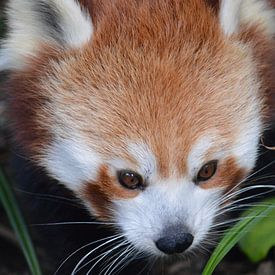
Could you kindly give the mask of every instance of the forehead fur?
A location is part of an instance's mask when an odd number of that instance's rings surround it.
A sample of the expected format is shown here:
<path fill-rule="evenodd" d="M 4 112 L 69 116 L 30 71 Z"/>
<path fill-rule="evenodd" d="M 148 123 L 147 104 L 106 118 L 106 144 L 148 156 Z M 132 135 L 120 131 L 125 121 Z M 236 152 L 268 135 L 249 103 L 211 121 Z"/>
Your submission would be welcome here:
<path fill-rule="evenodd" d="M 169 169 L 169 163 L 180 163 L 184 166 L 186 156 L 195 140 L 209 129 L 217 129 L 220 135 L 231 143 L 238 138 L 243 129 L 248 129 L 255 120 L 260 133 L 261 112 L 263 108 L 263 94 L 258 93 L 261 86 L 258 76 L 252 48 L 239 41 L 227 38 L 221 30 L 217 16 L 200 0 L 186 2 L 174 0 L 172 1 L 117 1 L 101 9 L 101 17 L 94 18 L 95 26 L 93 39 L 80 49 L 56 52 L 45 49 L 44 54 L 35 60 L 29 70 L 14 78 L 14 94 L 19 98 L 23 90 L 25 94 L 25 102 L 15 102 L 13 110 L 29 109 L 28 99 L 35 98 L 36 104 L 28 113 L 16 118 L 18 126 L 22 125 L 36 127 L 31 143 L 39 149 L 39 133 L 42 133 L 47 144 L 51 144 L 54 137 L 69 137 L 72 129 L 83 137 L 87 145 L 92 147 L 103 156 L 111 152 L 118 155 L 127 155 L 128 141 L 141 141 L 149 145 L 159 161 L 160 169 L 165 175 Z M 30 140 L 28 129 L 24 129 L 21 140 Z"/>

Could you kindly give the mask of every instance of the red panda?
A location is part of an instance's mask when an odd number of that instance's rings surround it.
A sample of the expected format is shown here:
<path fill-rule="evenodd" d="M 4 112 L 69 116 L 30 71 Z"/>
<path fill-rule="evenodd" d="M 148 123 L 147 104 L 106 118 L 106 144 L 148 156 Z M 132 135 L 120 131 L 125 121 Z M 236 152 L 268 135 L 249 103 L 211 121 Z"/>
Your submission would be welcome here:
<path fill-rule="evenodd" d="M 160 0 L 104 0 L 78 1 L 72 0 L 10 0 L 7 5 L 8 33 L 2 44 L 0 55 L 0 69 L 9 71 L 8 89 L 10 98 L 9 113 L 13 125 L 15 140 L 34 163 L 45 170 L 49 176 L 73 192 L 91 214 L 100 221 L 113 223 L 135 250 L 156 256 L 187 253 L 200 246 L 220 215 L 226 197 L 251 173 L 257 159 L 259 140 L 263 132 L 270 124 L 273 103 L 272 62 L 274 55 L 275 16 L 271 1 L 259 0 L 223 0 L 214 7 L 204 0 L 183 1 L 179 0 L 164 1 Z"/>

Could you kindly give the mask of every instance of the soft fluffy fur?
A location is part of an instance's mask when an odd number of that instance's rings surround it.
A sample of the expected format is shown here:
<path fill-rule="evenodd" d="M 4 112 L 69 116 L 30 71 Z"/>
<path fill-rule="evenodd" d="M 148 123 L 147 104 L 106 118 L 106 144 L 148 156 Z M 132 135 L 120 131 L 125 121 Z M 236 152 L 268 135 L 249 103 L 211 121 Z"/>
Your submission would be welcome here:
<path fill-rule="evenodd" d="M 254 167 L 257 157 L 259 139 L 269 122 L 272 98 L 271 63 L 274 46 L 274 13 L 268 1 L 222 1 L 218 13 L 203 0 L 185 1 L 125 1 L 83 1 L 79 4 L 74 1 L 27 1 L 11 0 L 8 9 L 10 31 L 1 51 L 3 69 L 10 69 L 10 113 L 14 126 L 16 139 L 35 163 L 46 170 L 49 175 L 73 191 L 93 215 L 102 220 L 112 220 L 136 249 L 161 256 L 154 242 L 161 237 L 168 223 L 188 229 L 194 236 L 193 248 L 199 245 L 207 235 L 217 215 L 223 193 L 239 183 Z M 139 172 L 147 183 L 145 191 L 124 189 L 118 182 L 116 177 L 118 170 L 129 169 Z M 203 164 L 213 159 L 218 160 L 218 169 L 214 177 L 199 186 L 193 182 Z"/>

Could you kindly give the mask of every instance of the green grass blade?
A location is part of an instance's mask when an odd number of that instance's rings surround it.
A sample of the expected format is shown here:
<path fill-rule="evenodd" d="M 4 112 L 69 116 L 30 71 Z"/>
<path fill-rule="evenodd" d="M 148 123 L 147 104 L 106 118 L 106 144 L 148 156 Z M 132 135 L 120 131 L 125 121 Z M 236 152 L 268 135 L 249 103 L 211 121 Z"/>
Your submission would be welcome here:
<path fill-rule="evenodd" d="M 237 223 L 230 229 L 227 232 L 221 241 L 215 249 L 213 253 L 207 263 L 202 274 L 203 275 L 211 275 L 217 266 L 225 256 L 246 233 L 256 224 L 262 219 L 268 215 L 274 207 L 274 203 L 268 203 L 264 206 L 257 206 L 252 208 L 251 211 L 247 212 L 246 216 L 244 216 L 242 220 Z"/>
<path fill-rule="evenodd" d="M 0 201 L 3 205 L 8 217 L 11 224 L 14 230 L 23 252 L 29 267 L 32 275 L 42 275 L 41 271 L 32 243 L 22 216 L 17 205 L 17 203 L 12 191 L 1 168 L 0 169 Z"/>
<path fill-rule="evenodd" d="M 275 197 L 273 203 L 273 207 L 272 211 L 270 211 L 268 216 L 261 219 L 258 223 L 254 225 L 252 229 L 244 235 L 244 237 L 240 240 L 238 244 L 240 248 L 245 254 L 251 262 L 256 263 L 260 261 L 265 259 L 272 248 L 275 247 L 275 233 L 274 235 L 275 229 Z"/>

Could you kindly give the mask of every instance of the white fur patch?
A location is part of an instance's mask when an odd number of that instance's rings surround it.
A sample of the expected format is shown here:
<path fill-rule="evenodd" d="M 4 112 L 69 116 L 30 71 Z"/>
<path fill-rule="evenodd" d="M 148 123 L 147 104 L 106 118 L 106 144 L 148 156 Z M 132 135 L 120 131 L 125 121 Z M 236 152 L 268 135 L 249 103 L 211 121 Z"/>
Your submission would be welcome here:
<path fill-rule="evenodd" d="M 156 177 L 157 164 L 155 156 L 147 144 L 140 142 L 142 143 L 130 143 L 128 147 L 129 148 L 128 150 L 129 152 L 132 156 L 137 161 L 139 166 L 139 171 L 137 171 L 146 177 L 148 177 L 152 178 Z"/>
<path fill-rule="evenodd" d="M 245 108 L 243 107 L 245 111 L 244 116 L 240 120 L 235 122 L 239 129 L 234 134 L 234 138 L 231 150 L 232 155 L 236 156 L 237 164 L 248 171 L 249 171 L 254 167 L 258 154 L 258 147 L 259 141 L 261 134 L 264 130 L 264 127 L 262 119 L 262 102 L 258 95 L 261 88 L 261 85 L 256 73 L 255 68 L 251 67 L 252 68 L 247 67 L 250 77 L 248 78 L 243 78 L 240 82 L 244 85 L 239 87 L 239 91 L 245 91 L 246 88 L 246 103 Z"/>
<path fill-rule="evenodd" d="M 243 0 L 224 0 L 221 2 L 220 19 L 220 23 L 223 30 L 226 35 L 230 35 L 236 32 L 239 26 L 240 20 L 240 11 L 241 1 Z"/>
<path fill-rule="evenodd" d="M 254 167 L 258 156 L 258 147 L 260 136 L 263 130 L 263 126 L 261 122 L 259 106 L 255 104 L 254 109 L 256 115 L 250 118 L 250 120 L 242 124 L 243 126 L 234 143 L 232 151 L 232 155 L 235 156 L 239 166 L 246 169 L 249 171 Z"/>
<path fill-rule="evenodd" d="M 149 180 L 149 186 L 135 198 L 127 200 L 118 200 L 114 202 L 114 213 L 115 219 L 128 240 L 139 250 L 150 254 L 160 256 L 164 254 L 157 249 L 155 241 L 167 234 L 167 228 L 177 227 L 177 232 L 188 233 L 192 234 L 194 238 L 192 246 L 188 250 L 201 246 L 203 241 L 215 223 L 220 207 L 219 202 L 222 197 L 223 188 L 218 187 L 209 189 L 203 189 L 196 185 L 192 180 L 198 169 L 207 161 L 214 159 L 222 161 L 230 156 L 235 155 L 238 160 L 241 167 L 247 167 L 253 165 L 256 157 L 257 149 L 257 141 L 260 131 L 260 127 L 258 118 L 245 125 L 247 126 L 240 134 L 241 141 L 237 139 L 232 148 L 231 144 L 222 138 L 217 131 L 213 129 L 195 141 L 187 159 L 188 173 L 185 177 L 179 178 L 170 177 L 169 179 L 159 180 Z M 152 152 L 148 151 L 148 147 L 143 144 L 130 144 L 130 152 L 137 157 L 140 166 L 147 167 L 151 165 L 147 163 L 155 162 Z M 206 157 L 209 151 L 211 151 L 211 156 Z M 243 134 L 247 130 L 247 137 Z M 256 106 L 252 106 L 254 110 Z"/>
<path fill-rule="evenodd" d="M 215 140 L 217 140 L 217 137 L 213 137 L 215 136 L 208 134 L 206 135 L 201 137 L 194 143 L 188 156 L 187 163 L 188 170 L 189 174 L 194 174 L 194 171 L 198 170 L 203 164 L 205 161 L 205 156 L 209 149 L 215 144 Z"/>
<path fill-rule="evenodd" d="M 192 180 L 198 169 L 207 161 L 214 159 L 220 160 L 221 162 L 230 156 L 235 156 L 239 163 L 240 167 L 253 168 L 257 153 L 257 143 L 261 126 L 258 112 L 259 107 L 252 105 L 249 113 L 256 119 L 249 120 L 240 125 L 241 129 L 237 139 L 233 144 L 221 137 L 215 129 L 210 130 L 195 141 L 190 151 L 187 159 L 188 173 L 185 177 L 179 178 L 171 177 L 168 179 L 161 180 L 157 177 L 149 181 L 149 186 L 135 198 L 127 200 L 118 200 L 114 201 L 114 216 L 116 221 L 128 240 L 140 251 L 159 256 L 163 255 L 156 246 L 156 241 L 165 236 L 167 228 L 177 228 L 177 232 L 188 233 L 192 234 L 194 238 L 193 243 L 188 250 L 201 246 L 209 231 L 213 228 L 220 209 L 219 203 L 222 197 L 223 188 L 219 187 L 207 189 L 200 188 Z M 151 163 L 155 163 L 155 159 L 152 153 L 146 145 L 134 143 L 129 146 L 131 154 L 136 157 L 141 167 L 153 167 Z M 211 156 L 206 154 L 211 151 Z M 255 105 L 258 101 L 255 98 Z"/>
<path fill-rule="evenodd" d="M 215 129 L 209 130 L 209 133 L 202 136 L 195 141 L 189 153 L 187 160 L 187 164 L 188 174 L 191 179 L 196 175 L 201 167 L 207 162 L 212 160 L 216 160 L 221 161 L 232 155 L 232 152 L 226 148 L 226 142 L 219 134 Z M 207 155 L 211 150 L 211 155 Z"/>
<path fill-rule="evenodd" d="M 8 24 L 8 36 L 2 44 L 2 48 L 0 52 L 0 70 L 22 69 L 26 64 L 26 58 L 29 57 L 35 56 L 41 44 L 57 45 L 56 37 L 52 35 L 54 31 L 52 26 L 44 21 L 43 14 L 37 10 L 38 3 L 44 3 L 52 8 L 58 16 L 57 21 L 63 33 L 61 33 L 59 39 L 65 42 L 65 47 L 79 47 L 90 39 L 92 35 L 92 23 L 90 17 L 83 11 L 81 9 L 78 3 L 73 0 L 52 0 L 48 1 L 44 0 L 37 1 L 33 0 L 10 0 L 7 8 Z"/>
<path fill-rule="evenodd" d="M 72 47 L 79 47 L 86 43 L 91 38 L 93 29 L 91 19 L 87 13 L 82 10 L 77 2 L 72 0 L 51 0 L 53 7 L 54 5 L 61 15 L 62 15 L 60 19 L 65 41 Z"/>
<path fill-rule="evenodd" d="M 223 30 L 226 35 L 230 35 L 238 32 L 240 25 L 248 25 L 250 26 L 255 25 L 259 25 L 263 27 L 263 30 L 267 36 L 271 36 L 275 34 L 275 10 L 269 6 L 266 0 L 222 0 L 221 4 L 220 17 L 220 23 Z"/>
<path fill-rule="evenodd" d="M 164 237 L 165 230 L 169 227 L 177 227 L 184 233 L 190 233 L 195 237 L 191 249 L 199 245 L 208 232 L 212 224 L 218 209 L 217 201 L 221 194 L 219 189 L 212 189 L 205 190 L 200 188 L 193 183 L 183 179 L 174 180 L 170 179 L 149 187 L 136 198 L 129 200 L 123 200 L 115 201 L 115 207 L 114 211 L 116 220 L 129 241 L 139 250 L 155 255 L 164 255 L 157 248 L 155 243 L 159 238 Z"/>
<path fill-rule="evenodd" d="M 241 18 L 241 22 L 244 24 L 252 25 L 257 24 L 261 25 L 267 36 L 271 36 L 275 34 L 275 10 L 270 7 L 267 2 L 266 0 L 242 0 Z"/>
<path fill-rule="evenodd" d="M 100 165 L 102 164 L 100 156 L 93 150 L 84 144 L 83 141 L 74 139 L 61 139 L 63 140 L 56 141 L 49 149 L 45 155 L 43 162 L 43 166 L 45 166 L 52 175 L 58 180 L 72 190 L 79 191 L 81 183 L 91 180 L 96 180 L 97 175 Z"/>

